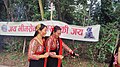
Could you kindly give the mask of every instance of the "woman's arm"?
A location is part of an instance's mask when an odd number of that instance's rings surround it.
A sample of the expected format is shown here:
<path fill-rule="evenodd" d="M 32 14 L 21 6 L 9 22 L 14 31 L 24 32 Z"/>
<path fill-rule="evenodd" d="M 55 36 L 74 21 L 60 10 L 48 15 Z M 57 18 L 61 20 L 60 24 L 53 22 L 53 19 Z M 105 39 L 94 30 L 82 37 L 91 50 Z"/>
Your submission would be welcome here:
<path fill-rule="evenodd" d="M 79 56 L 79 54 L 74 53 L 74 51 L 69 48 L 64 42 L 62 42 L 63 48 L 67 51 L 68 51 L 71 56 L 71 57 L 76 58 L 73 56 Z"/>
<path fill-rule="evenodd" d="M 64 49 L 70 53 L 74 53 L 73 52 L 63 41 L 62 44 L 62 45 Z"/>
<path fill-rule="evenodd" d="M 61 55 L 50 55 L 51 57 L 56 58 L 63 59 L 65 57 Z"/>
<path fill-rule="evenodd" d="M 50 46 L 52 42 L 51 38 L 50 40 L 49 38 L 46 43 L 46 52 L 50 52 Z"/>

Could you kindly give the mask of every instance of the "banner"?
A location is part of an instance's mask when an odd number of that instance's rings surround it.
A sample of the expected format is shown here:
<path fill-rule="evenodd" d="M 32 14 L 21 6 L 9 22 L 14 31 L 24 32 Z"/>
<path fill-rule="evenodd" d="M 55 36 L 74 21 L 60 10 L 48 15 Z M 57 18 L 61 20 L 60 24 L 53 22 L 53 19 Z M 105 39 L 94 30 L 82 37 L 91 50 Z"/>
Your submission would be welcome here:
<path fill-rule="evenodd" d="M 17 36 L 34 36 L 35 31 L 35 27 L 36 25 L 41 23 L 47 25 L 47 32 L 46 36 L 50 36 L 52 29 L 52 27 L 58 25 L 56 26 L 60 26 L 62 30 L 61 31 L 62 33 L 60 37 L 62 38 L 75 40 L 88 41 L 92 41 L 94 42 L 99 41 L 99 37 L 100 25 L 87 26 L 85 27 L 73 25 L 69 25 L 63 22 L 59 21 L 43 21 L 33 22 L 27 21 L 25 22 L 0 22 L 0 35 L 4 35 Z"/>

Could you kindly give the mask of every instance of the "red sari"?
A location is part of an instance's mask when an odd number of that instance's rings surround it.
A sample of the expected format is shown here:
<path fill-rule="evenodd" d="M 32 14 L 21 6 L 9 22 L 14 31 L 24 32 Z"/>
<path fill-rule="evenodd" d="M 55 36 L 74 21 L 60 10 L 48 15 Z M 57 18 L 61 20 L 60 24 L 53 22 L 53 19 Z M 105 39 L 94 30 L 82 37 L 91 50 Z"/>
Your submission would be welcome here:
<path fill-rule="evenodd" d="M 57 55 L 62 55 L 62 48 L 63 48 L 68 51 L 71 49 L 66 45 L 65 45 L 61 39 L 59 38 L 55 38 L 55 36 L 53 35 L 49 37 L 46 42 L 46 51 L 49 52 L 56 52 Z M 48 59 L 46 59 L 47 63 L 47 67 L 62 67 L 62 60 L 57 58 L 48 57 Z M 56 39 L 56 42 L 54 42 L 54 39 Z"/>
<path fill-rule="evenodd" d="M 29 63 L 30 61 L 29 67 L 45 67 L 44 59 L 42 58 L 40 58 L 40 59 L 36 57 L 36 55 L 40 55 L 45 53 L 44 50 L 45 49 L 44 45 L 41 45 L 38 40 L 37 38 L 33 38 L 30 42 L 28 53 L 28 57 Z"/>
<path fill-rule="evenodd" d="M 116 64 L 115 67 L 120 67 L 120 65 L 118 64 Z"/>

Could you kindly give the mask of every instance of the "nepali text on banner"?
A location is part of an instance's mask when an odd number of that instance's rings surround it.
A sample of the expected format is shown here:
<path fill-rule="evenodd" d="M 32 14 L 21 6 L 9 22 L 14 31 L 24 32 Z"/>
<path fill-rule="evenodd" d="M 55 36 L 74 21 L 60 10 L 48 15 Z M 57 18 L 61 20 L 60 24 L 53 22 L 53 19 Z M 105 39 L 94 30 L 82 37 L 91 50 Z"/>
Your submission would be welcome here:
<path fill-rule="evenodd" d="M 41 23 L 47 25 L 47 32 L 46 36 L 50 36 L 52 29 L 52 27 L 56 25 L 61 27 L 62 30 L 61 31 L 62 33 L 60 37 L 62 38 L 75 40 L 88 41 L 92 41 L 94 42 L 99 41 L 99 37 L 100 25 L 96 25 L 88 26 L 85 27 L 73 25 L 69 25 L 63 22 L 59 21 L 43 21 L 33 22 L 27 21 L 25 22 L 0 22 L 0 35 L 4 35 L 17 36 L 34 36 L 35 31 L 35 27 L 36 25 Z"/>

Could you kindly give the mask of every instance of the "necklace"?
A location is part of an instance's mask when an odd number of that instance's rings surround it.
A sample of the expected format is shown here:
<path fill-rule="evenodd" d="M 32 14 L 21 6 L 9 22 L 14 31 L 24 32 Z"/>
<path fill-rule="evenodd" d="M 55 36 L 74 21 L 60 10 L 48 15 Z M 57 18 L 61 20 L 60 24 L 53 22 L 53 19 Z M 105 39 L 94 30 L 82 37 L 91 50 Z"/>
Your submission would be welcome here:
<path fill-rule="evenodd" d="M 37 37 L 36 38 L 39 44 L 43 45 L 42 37 L 41 39 Z"/>

